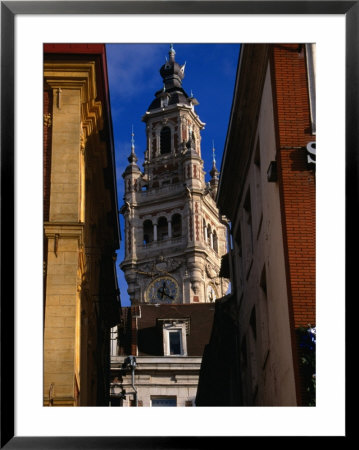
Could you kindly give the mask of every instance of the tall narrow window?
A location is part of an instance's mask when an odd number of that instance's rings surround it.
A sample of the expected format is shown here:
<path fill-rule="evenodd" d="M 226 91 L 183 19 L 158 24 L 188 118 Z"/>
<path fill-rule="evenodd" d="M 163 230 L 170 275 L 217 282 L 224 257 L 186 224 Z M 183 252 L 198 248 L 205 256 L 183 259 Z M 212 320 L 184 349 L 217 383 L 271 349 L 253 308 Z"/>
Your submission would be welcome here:
<path fill-rule="evenodd" d="M 166 218 L 165 217 L 161 217 L 158 221 L 158 229 L 157 227 L 158 238 L 159 242 L 161 240 L 167 239 L 168 235 L 168 223 Z"/>
<path fill-rule="evenodd" d="M 218 238 L 216 232 L 217 231 L 213 231 L 213 248 L 216 253 L 218 253 Z"/>
<path fill-rule="evenodd" d="M 183 234 L 182 233 L 181 214 L 174 214 L 172 217 L 172 237 L 177 238 L 175 237 L 179 237 Z"/>
<path fill-rule="evenodd" d="M 169 343 L 170 355 L 180 355 L 182 354 L 181 347 L 181 340 L 182 330 L 175 330 L 173 331 L 169 331 Z"/>
<path fill-rule="evenodd" d="M 171 153 L 171 131 L 169 127 L 165 127 L 161 129 L 160 140 L 160 153 L 162 154 L 166 154 Z"/>
<path fill-rule="evenodd" d="M 149 220 L 145 220 L 143 224 L 143 241 L 145 245 L 148 244 L 153 241 L 153 225 L 151 221 Z"/>
<path fill-rule="evenodd" d="M 211 227 L 209 224 L 207 227 L 207 242 L 211 247 L 212 239 L 212 232 Z"/>

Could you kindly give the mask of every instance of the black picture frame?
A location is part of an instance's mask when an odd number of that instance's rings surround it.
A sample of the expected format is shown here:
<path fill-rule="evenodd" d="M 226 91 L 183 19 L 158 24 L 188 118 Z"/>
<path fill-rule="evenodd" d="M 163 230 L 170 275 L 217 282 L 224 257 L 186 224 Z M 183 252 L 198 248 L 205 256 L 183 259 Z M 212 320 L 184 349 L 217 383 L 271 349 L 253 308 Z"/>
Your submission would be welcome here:
<path fill-rule="evenodd" d="M 14 403 L 14 286 L 15 279 L 14 266 L 14 80 L 14 26 L 15 16 L 19 14 L 192 14 L 328 14 L 345 15 L 346 33 L 346 180 L 346 293 L 351 292 L 356 278 L 352 276 L 351 257 L 357 246 L 358 222 L 356 210 L 358 191 L 358 162 L 359 134 L 357 130 L 359 101 L 359 1 L 196 1 L 16 1 L 1 1 L 1 8 L 1 217 L 1 406 L 1 438 L 0 447 L 8 449 L 63 449 L 168 448 L 199 448 L 217 445 L 227 445 L 224 437 L 128 437 L 27 437 L 14 435 L 15 410 Z"/>

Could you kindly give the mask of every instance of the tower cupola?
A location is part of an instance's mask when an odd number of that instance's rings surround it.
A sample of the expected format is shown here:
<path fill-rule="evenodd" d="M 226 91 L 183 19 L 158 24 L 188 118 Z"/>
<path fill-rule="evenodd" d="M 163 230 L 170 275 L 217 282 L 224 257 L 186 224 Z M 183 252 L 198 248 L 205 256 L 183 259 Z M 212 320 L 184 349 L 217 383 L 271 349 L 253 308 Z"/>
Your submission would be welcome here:
<path fill-rule="evenodd" d="M 174 88 L 182 88 L 182 80 L 184 77 L 185 66 L 186 64 L 185 62 L 181 67 L 175 60 L 175 51 L 172 44 L 171 45 L 169 53 L 169 58 L 166 62 L 160 69 L 160 73 L 163 79 L 165 88 L 166 90 Z"/>
<path fill-rule="evenodd" d="M 198 102 L 193 96 L 189 96 L 182 87 L 182 81 L 185 75 L 185 71 L 186 63 L 181 65 L 175 61 L 175 51 L 172 44 L 171 44 L 168 58 L 166 58 L 166 62 L 160 67 L 160 74 L 163 80 L 163 88 L 155 93 L 155 98 L 149 107 L 148 111 L 177 104 L 182 104 L 190 106 L 199 104 Z"/>

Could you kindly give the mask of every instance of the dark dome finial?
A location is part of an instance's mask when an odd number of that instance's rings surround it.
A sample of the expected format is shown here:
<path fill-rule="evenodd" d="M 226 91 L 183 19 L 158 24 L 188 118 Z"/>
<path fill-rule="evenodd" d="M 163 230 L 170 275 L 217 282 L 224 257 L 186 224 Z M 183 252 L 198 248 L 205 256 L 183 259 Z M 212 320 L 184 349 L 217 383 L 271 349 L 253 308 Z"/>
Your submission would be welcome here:
<path fill-rule="evenodd" d="M 185 104 L 193 107 L 199 103 L 193 96 L 189 97 L 182 86 L 182 81 L 185 75 L 186 62 L 180 66 L 175 60 L 176 53 L 172 44 L 170 44 L 169 57 L 166 57 L 166 61 L 162 66 L 159 71 L 163 81 L 163 88 L 155 93 L 155 98 L 149 106 L 148 111 L 169 106 L 176 104 Z"/>
<path fill-rule="evenodd" d="M 165 87 L 167 90 L 173 88 L 173 87 L 180 88 L 182 87 L 182 79 L 184 78 L 184 74 L 185 64 L 181 66 L 175 61 L 175 55 L 176 53 L 171 43 L 169 53 L 169 60 L 166 60 L 166 63 L 161 67 L 160 72 L 161 76 L 162 76 Z"/>
<path fill-rule="evenodd" d="M 173 62 L 175 61 L 175 55 L 176 53 L 174 49 L 173 44 L 170 44 L 169 57 L 170 61 Z"/>

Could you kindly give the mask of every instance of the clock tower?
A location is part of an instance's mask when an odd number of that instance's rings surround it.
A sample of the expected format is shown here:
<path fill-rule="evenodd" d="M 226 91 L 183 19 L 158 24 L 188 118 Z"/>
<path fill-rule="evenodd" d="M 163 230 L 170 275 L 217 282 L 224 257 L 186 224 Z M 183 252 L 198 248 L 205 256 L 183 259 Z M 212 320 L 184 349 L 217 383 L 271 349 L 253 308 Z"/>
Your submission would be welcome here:
<path fill-rule="evenodd" d="M 121 210 L 125 220 L 125 258 L 121 264 L 128 286 L 128 292 L 132 304 L 186 304 L 211 302 L 227 293 L 229 281 L 219 276 L 222 255 L 227 253 L 227 231 L 225 219 L 219 216 L 215 201 L 219 175 L 214 157 L 210 181 L 206 183 L 201 154 L 201 132 L 205 125 L 194 110 L 198 102 L 192 95 L 188 95 L 182 86 L 182 81 L 185 75 L 185 64 L 179 65 L 175 59 L 175 51 L 171 45 L 168 58 L 160 70 L 164 87 L 155 93 L 155 97 L 142 118 L 146 125 L 147 146 L 142 171 L 137 164 L 133 131 L 129 164 L 123 174 L 125 186 L 124 204 Z"/>

